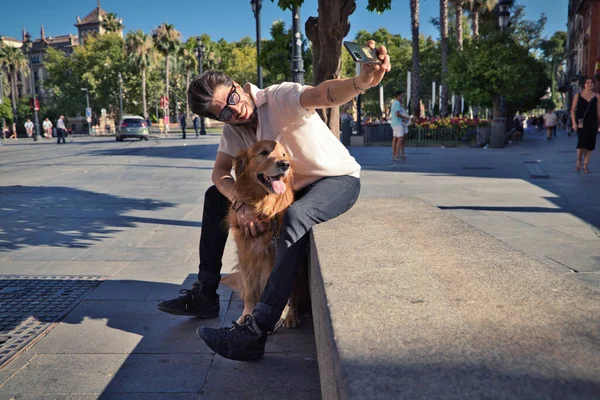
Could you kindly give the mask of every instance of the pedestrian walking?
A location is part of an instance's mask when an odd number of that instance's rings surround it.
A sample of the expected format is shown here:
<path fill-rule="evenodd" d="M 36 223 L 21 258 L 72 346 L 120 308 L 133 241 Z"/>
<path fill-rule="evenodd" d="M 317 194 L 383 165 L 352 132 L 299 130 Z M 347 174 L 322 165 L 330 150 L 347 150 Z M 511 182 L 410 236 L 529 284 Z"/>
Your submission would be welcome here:
<path fill-rule="evenodd" d="M 182 139 L 186 139 L 186 114 L 182 114 L 182 115 L 180 118 L 180 125 L 182 129 Z"/>
<path fill-rule="evenodd" d="M 13 123 L 12 126 L 12 135 L 8 138 L 11 139 L 18 140 L 17 134 L 17 130 L 16 123 Z"/>
<path fill-rule="evenodd" d="M 294 172 L 295 201 L 288 209 L 279 227 L 278 252 L 270 275 L 260 301 L 251 314 L 245 315 L 243 323 L 225 328 L 202 327 L 196 332 L 212 350 L 223 357 L 247 361 L 263 358 L 268 332 L 274 329 L 290 296 L 295 279 L 307 262 L 306 251 L 312 226 L 339 216 L 353 206 L 360 192 L 360 166 L 317 114 L 316 109 L 339 106 L 351 100 L 358 94 L 378 85 L 391 67 L 385 46 L 378 49 L 382 64 L 363 64 L 360 74 L 352 78 L 327 80 L 314 87 L 288 82 L 261 89 L 249 83 L 242 87 L 223 72 L 209 70 L 196 77 L 189 87 L 188 96 L 193 113 L 224 122 L 224 127 L 212 174 L 215 185 L 208 189 L 204 199 L 198 280 L 183 296 L 159 303 L 158 308 L 167 313 L 216 319 L 219 314 L 219 296 L 216 291 L 219 285 L 223 254 L 228 232 L 224 227 L 232 204 L 237 205 L 236 214 L 241 225 L 253 236 L 267 228 L 260 221 L 234 190 L 234 180 L 231 173 L 235 155 L 261 140 L 275 140 L 290 151 Z M 368 45 L 374 49 L 374 42 L 370 41 Z M 261 155 L 265 160 L 271 155 Z"/>
<path fill-rule="evenodd" d="M 543 117 L 544 128 L 545 127 L 547 131 L 547 140 L 552 140 L 553 135 L 555 138 L 556 134 L 556 128 L 557 118 L 553 111 L 555 111 L 553 109 L 549 109 Z"/>
<path fill-rule="evenodd" d="M 599 128 L 600 114 L 600 95 L 594 92 L 594 80 L 590 76 L 583 79 L 583 88 L 582 92 L 575 95 L 571 109 L 571 115 L 573 123 L 573 130 L 578 132 L 577 155 L 576 170 L 580 171 L 583 158 L 583 173 L 589 173 L 589 162 L 591 153 L 595 148 L 597 132 Z"/>
<path fill-rule="evenodd" d="M 200 120 L 198 115 L 196 114 L 194 114 L 193 121 L 193 125 L 195 132 L 197 138 L 199 135 L 199 128 Z"/>
<path fill-rule="evenodd" d="M 57 133 L 58 139 L 57 144 L 61 144 L 62 139 L 62 143 L 66 144 L 66 134 L 67 136 L 66 127 L 64 121 L 64 117 L 62 114 L 57 121 L 56 128 L 57 126 Z"/>
<path fill-rule="evenodd" d="M 49 119 L 50 118 L 46 117 L 42 124 L 44 132 L 44 136 L 47 140 L 48 139 L 52 138 L 52 131 L 53 125 Z"/>
<path fill-rule="evenodd" d="M 392 161 L 400 160 L 400 151 L 401 153 L 401 158 L 406 160 L 405 151 L 405 140 L 404 136 L 408 133 L 408 121 L 410 120 L 410 116 L 406 112 L 402 106 L 403 92 L 401 91 L 395 91 L 395 100 L 392 105 L 391 110 L 391 125 L 393 133 L 392 146 Z"/>
<path fill-rule="evenodd" d="M 26 133 L 29 138 L 32 138 L 33 136 L 34 126 L 33 122 L 29 119 L 28 118 L 24 126 L 26 130 Z"/>

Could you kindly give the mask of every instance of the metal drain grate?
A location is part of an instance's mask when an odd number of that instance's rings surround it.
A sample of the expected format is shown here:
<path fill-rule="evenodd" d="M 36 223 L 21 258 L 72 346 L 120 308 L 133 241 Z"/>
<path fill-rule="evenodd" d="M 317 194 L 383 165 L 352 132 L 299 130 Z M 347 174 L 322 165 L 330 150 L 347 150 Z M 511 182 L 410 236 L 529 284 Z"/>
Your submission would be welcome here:
<path fill-rule="evenodd" d="M 43 333 L 64 317 L 77 305 L 84 294 L 99 285 L 103 279 L 98 276 L 0 276 L 0 367 L 13 358 L 17 353 L 31 344 Z"/>

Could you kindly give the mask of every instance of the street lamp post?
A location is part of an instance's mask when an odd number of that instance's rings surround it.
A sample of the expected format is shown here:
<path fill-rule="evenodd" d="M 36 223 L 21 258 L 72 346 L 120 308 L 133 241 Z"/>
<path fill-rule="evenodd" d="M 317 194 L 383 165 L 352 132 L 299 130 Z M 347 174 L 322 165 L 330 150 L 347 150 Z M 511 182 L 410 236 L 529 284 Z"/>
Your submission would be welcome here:
<path fill-rule="evenodd" d="M 34 120 L 35 128 L 34 141 L 38 141 L 41 137 L 40 136 L 40 131 L 38 113 L 38 104 L 36 94 L 35 82 L 34 78 L 32 56 L 32 47 L 33 43 L 31 39 L 31 35 L 27 32 L 25 36 L 26 45 L 28 49 L 29 57 L 29 62 L 31 74 L 30 75 L 32 96 L 33 100 Z"/>
<path fill-rule="evenodd" d="M 198 62 L 198 71 L 199 75 L 203 73 L 203 59 L 206 52 L 206 46 L 202 42 L 200 36 L 197 39 L 196 55 Z M 205 124 L 204 116 L 200 116 L 200 135 L 206 135 Z"/>
<path fill-rule="evenodd" d="M 260 13 L 262 5 L 262 0 L 251 0 L 251 5 L 255 16 L 256 22 L 256 31 L 257 39 L 256 43 L 257 53 L 257 83 L 258 87 L 262 89 L 263 85 L 262 74 L 262 68 L 259 63 L 260 55 L 260 43 L 261 39 L 260 30 Z"/>
<path fill-rule="evenodd" d="M 511 2 L 510 0 L 502 0 L 498 3 L 499 9 L 499 26 L 501 31 L 504 32 L 508 26 L 509 22 L 510 14 L 509 10 Z M 505 96 L 501 95 L 500 102 L 500 115 L 504 123 L 505 117 L 505 106 L 504 97 Z"/>
<path fill-rule="evenodd" d="M 123 81 L 122 77 L 121 72 L 118 73 L 119 91 L 119 96 L 120 114 L 120 118 L 122 118 L 123 114 L 123 104 L 122 87 Z"/>
<path fill-rule="evenodd" d="M 3 79 L 3 73 L 1 67 L 0 68 L 0 105 L 4 105 L 4 98 Z M 0 127 L 2 136 L 1 139 L 2 140 L 0 143 L 3 143 L 4 138 L 5 126 L 5 122 L 4 115 L 1 119 L 1 123 Z"/>
<path fill-rule="evenodd" d="M 505 133 L 506 129 L 505 110 L 504 97 L 502 93 L 500 95 L 500 107 L 499 114 L 492 123 L 492 133 L 490 142 L 490 146 L 496 148 L 502 148 L 505 144 Z M 501 31 L 504 32 L 508 26 L 510 15 L 510 10 L 509 12 L 511 1 L 509 0 L 500 0 L 498 4 L 498 24 Z"/>
<path fill-rule="evenodd" d="M 87 92 L 86 93 L 86 111 L 90 108 L 89 99 L 89 92 L 87 86 L 86 88 L 82 88 L 79 90 Z M 91 127 L 91 120 L 92 119 L 88 120 L 88 134 L 90 135 L 92 134 Z M 87 114 L 86 117 L 87 119 Z"/>
<path fill-rule="evenodd" d="M 302 43 L 300 29 L 300 8 L 295 4 L 292 9 L 293 18 L 292 25 L 293 33 L 292 42 L 292 74 L 293 82 L 297 83 L 304 84 L 304 75 L 302 53 Z"/>

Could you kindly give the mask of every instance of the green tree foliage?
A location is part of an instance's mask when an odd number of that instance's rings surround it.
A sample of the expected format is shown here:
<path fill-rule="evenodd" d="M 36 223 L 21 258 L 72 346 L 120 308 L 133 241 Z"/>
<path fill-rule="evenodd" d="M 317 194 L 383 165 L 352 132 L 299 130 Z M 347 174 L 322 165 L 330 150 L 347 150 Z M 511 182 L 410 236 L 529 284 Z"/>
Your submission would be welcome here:
<path fill-rule="evenodd" d="M 116 13 L 109 12 L 102 17 L 101 25 L 104 30 L 109 33 L 116 33 L 120 32 L 123 28 L 122 20 L 118 18 Z"/>
<path fill-rule="evenodd" d="M 246 44 L 244 45 L 236 45 L 230 53 L 231 58 L 229 68 L 225 71 L 232 79 L 241 84 L 248 82 L 257 82 L 256 59 L 256 47 Z"/>
<path fill-rule="evenodd" d="M 142 75 L 139 69 L 139 64 L 133 62 L 126 54 L 124 41 L 119 34 L 113 33 L 87 39 L 85 45 L 77 47 L 71 56 L 67 56 L 63 52 L 48 48 L 44 60 L 44 65 L 48 72 L 48 76 L 44 81 L 45 88 L 52 92 L 50 108 L 47 112 L 69 116 L 80 116 L 84 115 L 86 104 L 85 92 L 80 89 L 88 87 L 91 106 L 95 113 L 99 114 L 100 109 L 104 108 L 110 113 L 117 114 L 119 109 L 119 85 L 118 76 L 120 71 L 123 81 L 123 96 L 124 112 L 143 115 L 143 94 Z M 161 81 L 160 71 L 156 65 L 158 60 L 153 57 L 150 61 L 146 74 L 146 87 L 148 103 L 152 104 L 164 87 Z"/>
<path fill-rule="evenodd" d="M 565 48 L 567 37 L 567 31 L 556 31 L 550 38 L 541 42 L 540 47 L 542 54 L 542 59 L 546 62 L 548 73 L 551 79 L 552 98 L 555 102 L 560 100 L 560 96 L 558 90 L 558 75 L 563 63 L 565 59 L 566 50 Z"/>
<path fill-rule="evenodd" d="M 519 44 L 529 49 L 535 49 L 539 48 L 543 40 L 541 36 L 548 18 L 542 13 L 539 19 L 535 21 L 525 19 L 525 6 L 520 5 L 513 8 L 511 12 L 510 23 L 508 30 Z"/>
<path fill-rule="evenodd" d="M 0 104 L 0 125 L 1 123 L 2 118 L 3 119 L 8 123 L 12 123 L 13 117 L 12 106 L 11 102 L 9 98 L 5 97 L 4 100 L 3 104 Z M 0 127 L 0 131 L 2 129 L 1 125 Z M 1 131 L 0 134 L 2 133 Z"/>
<path fill-rule="evenodd" d="M 494 106 L 494 117 L 499 116 L 499 95 L 504 95 L 508 106 L 516 110 L 528 110 L 534 108 L 539 102 L 550 83 L 545 71 L 545 65 L 530 54 L 529 49 L 513 40 L 510 35 L 496 31 L 472 41 L 466 41 L 463 52 L 454 55 L 450 61 L 448 79 L 448 83 L 451 89 L 458 93 L 462 93 L 467 102 L 484 106 Z"/>
<path fill-rule="evenodd" d="M 147 108 L 147 102 L 146 89 L 147 83 L 146 74 L 152 63 L 153 42 L 151 37 L 145 34 L 141 29 L 135 32 L 129 32 L 126 36 L 125 40 L 126 42 L 127 60 L 130 66 L 134 71 L 138 71 L 141 75 L 142 93 L 143 116 L 148 117 Z"/>
<path fill-rule="evenodd" d="M 155 43 L 156 48 L 164 57 L 166 67 L 165 72 L 165 93 L 168 95 L 170 91 L 169 88 L 170 81 L 169 77 L 170 73 L 170 65 L 172 58 L 169 56 L 176 52 L 181 40 L 181 35 L 172 24 L 164 23 L 159 26 L 152 32 L 152 36 Z"/>
<path fill-rule="evenodd" d="M 21 49 L 9 46 L 2 46 L 0 49 L 0 68 L 4 67 L 8 74 L 10 85 L 10 92 L 13 108 L 13 119 L 18 119 L 17 107 L 18 75 L 21 74 L 25 77 L 29 75 L 29 66 L 28 61 Z"/>
<path fill-rule="evenodd" d="M 271 40 L 263 40 L 261 46 L 261 54 L 259 62 L 263 68 L 263 78 L 265 87 L 278 83 L 292 80 L 291 65 L 293 49 L 292 46 L 292 29 L 285 29 L 285 23 L 280 20 L 273 23 L 270 30 L 271 36 Z M 304 77 L 305 82 L 312 82 L 312 55 L 306 39 L 302 37 L 302 52 L 305 72 Z"/>

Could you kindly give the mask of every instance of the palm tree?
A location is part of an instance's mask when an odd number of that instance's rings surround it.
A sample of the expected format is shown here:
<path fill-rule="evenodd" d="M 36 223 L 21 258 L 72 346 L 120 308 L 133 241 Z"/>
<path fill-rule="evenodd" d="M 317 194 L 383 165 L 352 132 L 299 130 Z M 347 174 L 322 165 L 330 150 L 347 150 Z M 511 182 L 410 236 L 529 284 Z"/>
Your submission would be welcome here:
<path fill-rule="evenodd" d="M 419 40 L 419 0 L 410 0 L 411 19 L 412 41 L 412 63 L 411 86 L 411 96 L 412 114 L 420 117 L 420 73 Z"/>
<path fill-rule="evenodd" d="M 17 75 L 22 74 L 25 78 L 29 73 L 29 64 L 27 59 L 20 48 L 5 46 L 0 49 L 0 66 L 4 66 L 8 72 L 10 78 L 11 98 L 13 110 L 14 122 L 18 123 L 17 110 Z"/>
<path fill-rule="evenodd" d="M 166 62 L 166 70 L 165 83 L 166 83 L 165 90 L 166 96 L 168 97 L 169 90 L 170 54 L 175 52 L 177 45 L 180 41 L 181 34 L 176 30 L 172 24 L 164 23 L 159 26 L 153 31 L 152 36 L 157 50 L 165 56 Z M 167 111 L 166 115 L 168 115 Z"/>
<path fill-rule="evenodd" d="M 440 113 L 442 117 L 446 116 L 448 112 L 447 101 L 448 103 L 448 89 L 445 83 L 445 81 L 448 71 L 448 0 L 440 0 L 440 25 L 441 47 L 441 57 L 442 79 L 441 102 Z"/>
<path fill-rule="evenodd" d="M 103 29 L 107 32 L 121 32 L 123 28 L 122 20 L 118 18 L 116 13 L 111 12 L 102 16 L 101 25 Z"/>
<path fill-rule="evenodd" d="M 473 38 L 477 38 L 479 35 L 479 18 L 480 14 L 490 12 L 494 9 L 498 2 L 498 0 L 471 0 L 470 3 L 471 8 L 470 12 L 472 20 L 472 24 Z"/>
<path fill-rule="evenodd" d="M 146 92 L 146 73 L 152 62 L 152 53 L 154 48 L 154 44 L 152 38 L 144 33 L 141 29 L 134 32 L 129 32 L 126 37 L 126 47 L 128 56 L 128 60 L 132 66 L 141 72 L 142 78 L 142 91 L 143 113 L 144 118 L 148 118 Z"/>
<path fill-rule="evenodd" d="M 190 82 L 191 73 L 198 69 L 198 60 L 195 55 L 195 50 L 198 44 L 197 39 L 191 36 L 185 44 L 180 47 L 181 66 L 186 74 L 185 94 L 188 90 Z M 189 102 L 186 95 L 186 116 L 190 115 Z"/>
<path fill-rule="evenodd" d="M 454 6 L 455 6 L 456 28 L 457 39 L 458 47 L 459 51 L 462 51 L 463 47 L 463 10 L 465 6 L 471 1 L 469 0 L 453 0 Z"/>

